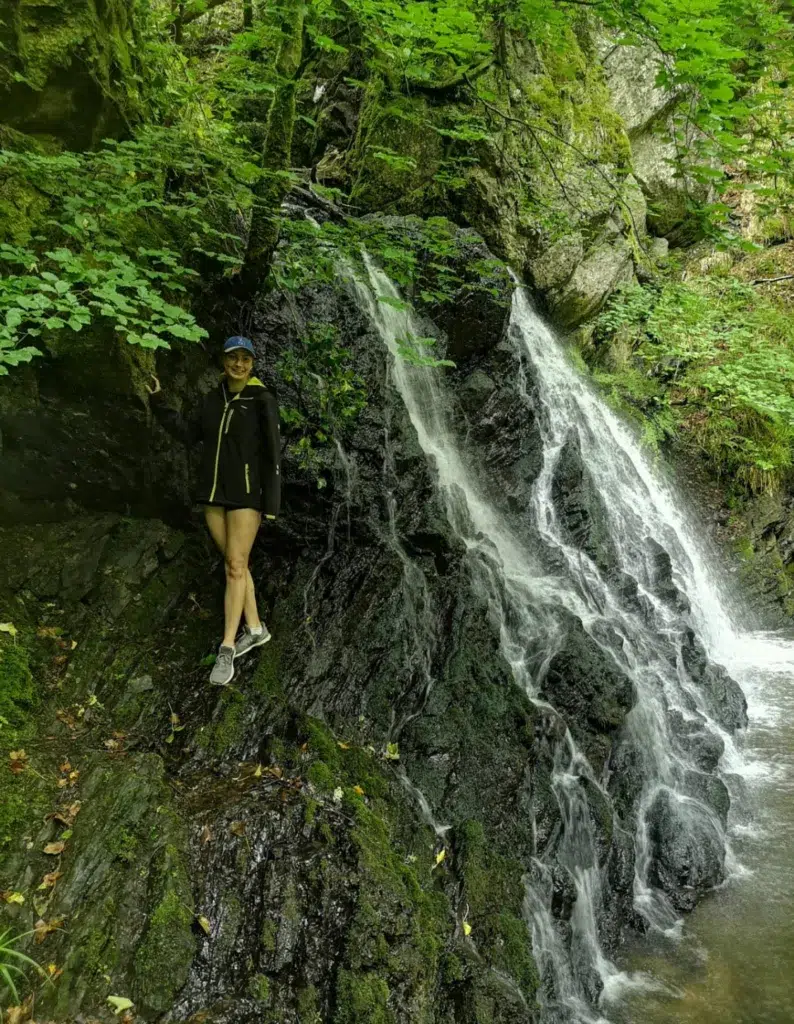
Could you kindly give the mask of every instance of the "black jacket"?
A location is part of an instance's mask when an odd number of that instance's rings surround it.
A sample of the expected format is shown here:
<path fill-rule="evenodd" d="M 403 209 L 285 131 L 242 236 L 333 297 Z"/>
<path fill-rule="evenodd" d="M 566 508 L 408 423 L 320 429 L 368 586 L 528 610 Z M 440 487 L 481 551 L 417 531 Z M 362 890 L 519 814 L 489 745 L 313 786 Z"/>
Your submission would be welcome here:
<path fill-rule="evenodd" d="M 278 515 L 280 507 L 280 438 L 278 405 L 275 398 L 256 377 L 251 377 L 243 390 L 235 394 L 229 393 L 224 380 L 200 402 L 193 414 L 186 418 L 159 403 L 162 392 L 153 397 L 152 409 L 157 418 L 168 431 L 190 447 L 203 444 L 196 494 L 197 503 L 255 508 L 272 518 Z"/>

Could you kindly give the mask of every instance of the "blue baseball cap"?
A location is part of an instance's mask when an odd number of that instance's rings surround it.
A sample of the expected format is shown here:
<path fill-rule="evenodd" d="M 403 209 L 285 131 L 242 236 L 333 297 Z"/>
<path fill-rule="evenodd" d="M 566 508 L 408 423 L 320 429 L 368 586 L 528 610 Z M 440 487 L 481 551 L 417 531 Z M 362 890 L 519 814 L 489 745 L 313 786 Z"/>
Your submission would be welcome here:
<path fill-rule="evenodd" d="M 252 342 L 247 338 L 240 336 L 234 336 L 227 339 L 224 345 L 224 353 L 228 353 L 237 349 L 243 349 L 251 354 L 253 358 L 255 355 L 255 350 Z"/>

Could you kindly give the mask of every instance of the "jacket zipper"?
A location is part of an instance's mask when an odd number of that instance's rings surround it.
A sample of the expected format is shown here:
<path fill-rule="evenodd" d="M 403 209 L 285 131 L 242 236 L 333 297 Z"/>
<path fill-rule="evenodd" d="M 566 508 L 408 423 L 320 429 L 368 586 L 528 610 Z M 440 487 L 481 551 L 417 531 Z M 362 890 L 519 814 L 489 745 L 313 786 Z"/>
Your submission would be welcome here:
<path fill-rule="evenodd" d="M 250 494 L 250 487 L 249 468 L 249 464 L 245 464 L 245 473 L 246 489 L 246 493 Z"/>
<path fill-rule="evenodd" d="M 209 499 L 210 504 L 214 499 L 217 487 L 219 464 L 221 445 L 224 433 L 224 426 L 228 431 L 228 422 L 226 418 L 226 414 L 230 404 L 238 398 L 240 393 L 234 395 L 233 399 L 227 399 L 225 385 L 222 385 L 224 400 L 224 408 L 219 427 L 214 468 L 213 484 Z"/>
<path fill-rule="evenodd" d="M 226 420 L 226 424 L 224 434 L 228 434 L 229 428 L 234 411 L 234 409 L 231 409 Z"/>

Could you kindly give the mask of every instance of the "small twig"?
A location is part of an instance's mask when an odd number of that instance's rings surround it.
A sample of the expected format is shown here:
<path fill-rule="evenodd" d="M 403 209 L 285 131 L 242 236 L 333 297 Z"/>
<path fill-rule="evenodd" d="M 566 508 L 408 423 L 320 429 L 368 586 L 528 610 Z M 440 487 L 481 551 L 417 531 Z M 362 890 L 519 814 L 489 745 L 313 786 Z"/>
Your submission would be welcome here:
<path fill-rule="evenodd" d="M 794 279 L 794 274 L 788 274 L 775 277 L 758 279 L 751 281 L 752 285 L 771 283 Z"/>

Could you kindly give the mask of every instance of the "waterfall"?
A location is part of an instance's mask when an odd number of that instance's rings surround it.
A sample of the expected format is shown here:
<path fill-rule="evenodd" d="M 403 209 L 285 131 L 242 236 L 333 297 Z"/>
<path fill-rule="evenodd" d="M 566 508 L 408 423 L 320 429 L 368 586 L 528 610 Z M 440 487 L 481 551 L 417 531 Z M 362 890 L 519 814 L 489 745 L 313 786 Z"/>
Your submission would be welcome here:
<path fill-rule="evenodd" d="M 477 584 L 486 598 L 514 679 L 542 713 L 559 722 L 561 717 L 541 696 L 545 669 L 562 639 L 565 621 L 575 618 L 616 669 L 631 680 L 635 699 L 624 729 L 641 763 L 642 786 L 633 811 L 635 861 L 634 904 L 650 926 L 670 933 L 678 927 L 680 913 L 651 877 L 653 821 L 679 833 L 707 860 L 724 858 L 726 807 L 720 807 L 724 787 L 713 773 L 735 726 L 743 724 L 744 702 L 728 675 L 708 659 L 728 661 L 736 651 L 735 632 L 723 597 L 708 573 L 693 530 L 668 487 L 650 465 L 634 439 L 569 362 L 560 343 L 538 317 L 522 288 L 515 291 L 507 342 L 515 364 L 519 398 L 536 422 L 542 441 L 542 465 L 528 487 L 527 505 L 518 521 L 493 492 L 487 465 L 453 427 L 454 397 L 446 393 L 439 370 L 410 364 L 401 355 L 401 339 L 422 334 L 390 280 L 370 262 L 368 284 L 356 283 L 357 292 L 392 355 L 392 375 L 423 450 L 434 467 L 451 526 L 466 546 Z M 545 1020 L 594 1024 L 605 1021 L 593 1007 L 633 980 L 621 976 L 606 954 L 598 931 L 607 896 L 589 804 L 594 797 L 611 807 L 607 778 L 599 777 L 564 725 L 555 740 L 552 786 L 563 828 L 549 860 L 537 855 L 526 879 L 525 911 L 541 976 Z M 615 564 L 606 568 L 570 540 L 556 508 L 553 490 L 563 452 L 574 443 L 605 515 Z M 562 941 L 550 908 L 553 869 L 565 869 L 576 888 L 568 941 Z M 658 565 L 669 566 L 668 595 L 659 592 Z M 730 714 L 722 711 L 720 693 L 734 706 Z"/>

